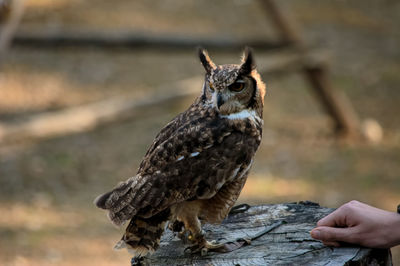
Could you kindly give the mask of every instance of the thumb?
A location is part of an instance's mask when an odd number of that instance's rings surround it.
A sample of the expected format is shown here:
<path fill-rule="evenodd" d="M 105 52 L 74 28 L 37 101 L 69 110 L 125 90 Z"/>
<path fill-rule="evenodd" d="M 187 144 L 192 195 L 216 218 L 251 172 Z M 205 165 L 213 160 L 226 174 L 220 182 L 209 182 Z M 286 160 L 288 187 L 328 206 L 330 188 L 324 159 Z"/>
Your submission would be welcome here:
<path fill-rule="evenodd" d="M 316 228 L 311 231 L 311 236 L 316 239 L 326 242 L 350 242 L 352 234 L 352 228 L 339 228 L 323 226 L 321 226 Z"/>

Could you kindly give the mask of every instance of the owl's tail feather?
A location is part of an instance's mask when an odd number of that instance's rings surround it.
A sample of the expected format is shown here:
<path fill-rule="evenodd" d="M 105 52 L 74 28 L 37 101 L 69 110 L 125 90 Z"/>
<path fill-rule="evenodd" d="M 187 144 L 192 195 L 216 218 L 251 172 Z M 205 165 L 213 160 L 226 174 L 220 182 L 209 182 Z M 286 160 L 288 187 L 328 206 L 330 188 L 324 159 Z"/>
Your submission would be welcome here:
<path fill-rule="evenodd" d="M 110 219 L 114 224 L 119 226 L 123 224 L 128 220 L 135 216 L 140 209 L 138 205 L 146 194 L 147 193 L 137 193 L 135 192 L 140 191 L 144 192 L 146 188 L 144 187 L 145 181 L 139 176 L 134 176 L 125 181 L 121 183 L 111 191 L 98 196 L 94 201 L 94 203 L 97 207 L 108 210 L 108 215 Z"/>
<path fill-rule="evenodd" d="M 121 240 L 115 245 L 114 249 L 118 249 L 127 248 L 130 253 L 135 257 L 143 257 L 154 252 L 159 246 L 161 237 L 164 231 L 166 221 L 169 219 L 170 210 L 167 209 L 149 218 L 145 218 L 137 217 L 132 218 L 129 224 L 126 229 L 126 231 Z"/>

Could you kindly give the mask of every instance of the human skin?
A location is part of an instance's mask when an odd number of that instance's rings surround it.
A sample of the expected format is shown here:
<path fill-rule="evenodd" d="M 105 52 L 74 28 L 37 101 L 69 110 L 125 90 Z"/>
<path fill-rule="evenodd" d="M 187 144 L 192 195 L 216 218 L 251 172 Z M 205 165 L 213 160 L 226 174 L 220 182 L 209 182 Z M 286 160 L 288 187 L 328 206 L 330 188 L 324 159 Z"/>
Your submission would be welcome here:
<path fill-rule="evenodd" d="M 311 236 L 316 239 L 322 241 L 325 245 L 337 247 L 341 245 L 340 242 L 344 242 L 372 248 L 390 248 L 400 244 L 400 214 L 379 209 L 354 200 L 343 205 L 330 214 L 318 221 L 317 226 L 311 232 Z"/>

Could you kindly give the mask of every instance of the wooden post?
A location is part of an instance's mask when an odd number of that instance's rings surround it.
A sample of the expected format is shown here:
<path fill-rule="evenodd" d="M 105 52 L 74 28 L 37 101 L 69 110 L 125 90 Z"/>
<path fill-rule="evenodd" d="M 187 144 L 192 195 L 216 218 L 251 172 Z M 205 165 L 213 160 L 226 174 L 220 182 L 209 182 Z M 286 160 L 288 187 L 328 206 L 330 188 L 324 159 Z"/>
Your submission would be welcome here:
<path fill-rule="evenodd" d="M 181 240 L 174 236 L 172 232 L 167 229 L 161 240 L 160 248 L 154 254 L 143 261 L 143 265 L 392 265 L 390 251 L 386 249 L 372 249 L 355 246 L 348 246 L 337 248 L 325 246 L 320 242 L 311 238 L 309 233 L 319 219 L 330 213 L 334 209 L 322 208 L 317 204 L 309 202 L 254 206 L 237 213 L 228 216 L 221 225 L 207 225 L 203 227 L 207 239 L 222 242 L 234 241 L 240 238 L 251 238 L 272 224 L 282 221 L 286 222 L 273 230 L 255 239 L 249 244 L 227 253 L 217 253 L 211 252 L 204 256 L 188 254 L 184 252 L 185 247 Z"/>

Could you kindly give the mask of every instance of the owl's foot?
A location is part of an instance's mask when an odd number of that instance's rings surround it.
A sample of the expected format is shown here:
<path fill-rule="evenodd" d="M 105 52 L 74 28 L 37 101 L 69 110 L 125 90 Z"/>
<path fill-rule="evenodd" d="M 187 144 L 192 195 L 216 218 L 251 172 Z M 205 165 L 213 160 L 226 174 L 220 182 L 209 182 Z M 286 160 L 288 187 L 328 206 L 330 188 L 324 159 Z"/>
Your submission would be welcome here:
<path fill-rule="evenodd" d="M 194 235 L 190 230 L 183 229 L 179 232 L 175 232 L 177 237 L 181 239 L 184 244 L 193 244 L 197 245 L 201 238 L 203 238 L 204 231 L 200 231 L 202 232 L 196 237 Z"/>
<path fill-rule="evenodd" d="M 211 241 L 208 241 L 202 236 L 196 240 L 193 241 L 195 244 L 185 249 L 188 251 L 193 254 L 195 254 L 199 253 L 203 256 L 207 255 L 208 252 L 211 251 L 222 248 L 225 245 L 222 243 L 218 243 L 214 240 L 210 242 Z M 189 237 L 189 241 L 190 239 L 190 238 L 191 234 Z"/>

